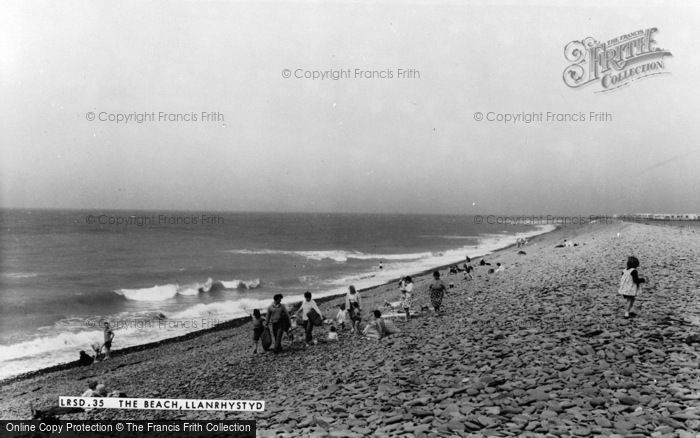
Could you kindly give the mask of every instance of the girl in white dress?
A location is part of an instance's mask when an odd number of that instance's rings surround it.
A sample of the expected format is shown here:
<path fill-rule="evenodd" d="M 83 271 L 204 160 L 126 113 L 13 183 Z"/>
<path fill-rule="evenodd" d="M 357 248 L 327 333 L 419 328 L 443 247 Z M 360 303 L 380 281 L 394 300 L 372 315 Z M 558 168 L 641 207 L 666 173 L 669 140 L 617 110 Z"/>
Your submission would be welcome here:
<path fill-rule="evenodd" d="M 622 272 L 622 276 L 620 280 L 620 284 L 618 293 L 625 298 L 627 305 L 624 317 L 629 318 L 633 306 L 636 298 L 641 292 L 641 284 L 646 282 L 646 279 L 638 277 L 637 269 L 640 264 L 639 260 L 634 256 L 630 256 L 627 261 L 627 269 Z"/>

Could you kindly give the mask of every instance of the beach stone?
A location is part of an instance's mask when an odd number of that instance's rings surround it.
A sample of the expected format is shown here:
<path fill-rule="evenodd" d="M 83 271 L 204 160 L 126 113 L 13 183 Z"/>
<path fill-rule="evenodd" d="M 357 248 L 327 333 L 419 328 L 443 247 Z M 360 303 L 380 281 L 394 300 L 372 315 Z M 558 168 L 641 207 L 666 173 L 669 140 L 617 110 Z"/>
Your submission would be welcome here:
<path fill-rule="evenodd" d="M 349 430 L 334 430 L 329 433 L 330 438 L 360 438 L 358 437 L 362 436 L 355 432 L 353 432 Z"/>
<path fill-rule="evenodd" d="M 427 409 L 419 408 L 413 408 L 408 412 L 412 415 L 416 417 L 424 417 L 431 416 L 433 415 L 433 411 Z"/>
<path fill-rule="evenodd" d="M 597 425 L 603 428 L 612 428 L 613 426 L 612 424 L 608 419 L 604 417 L 596 416 L 594 419 Z"/>
<path fill-rule="evenodd" d="M 619 420 L 614 422 L 614 428 L 619 431 L 625 432 L 634 429 L 635 425 L 631 422 L 623 420 Z"/>
<path fill-rule="evenodd" d="M 447 426 L 449 430 L 456 431 L 463 431 L 465 430 L 465 426 L 463 422 L 454 420 L 449 422 L 445 425 Z"/>
<path fill-rule="evenodd" d="M 537 401 L 544 401 L 549 400 L 549 396 L 547 392 L 541 389 L 537 388 L 537 389 L 530 391 L 529 396 L 533 399 Z"/>
<path fill-rule="evenodd" d="M 617 397 L 619 401 L 623 404 L 628 405 L 634 405 L 639 404 L 639 400 L 637 398 L 625 395 L 621 395 Z"/>
<path fill-rule="evenodd" d="M 573 434 L 579 436 L 590 436 L 591 434 L 591 429 L 590 429 L 586 427 L 577 427 L 579 428 L 574 428 L 572 431 Z"/>
<path fill-rule="evenodd" d="M 491 407 L 486 407 L 484 410 L 486 414 L 490 415 L 494 415 L 496 416 L 500 414 L 501 412 L 501 408 L 497 406 L 489 406 Z"/>
<path fill-rule="evenodd" d="M 501 408 L 501 413 L 506 414 L 519 414 L 523 412 L 523 408 L 516 406 L 505 406 Z"/>

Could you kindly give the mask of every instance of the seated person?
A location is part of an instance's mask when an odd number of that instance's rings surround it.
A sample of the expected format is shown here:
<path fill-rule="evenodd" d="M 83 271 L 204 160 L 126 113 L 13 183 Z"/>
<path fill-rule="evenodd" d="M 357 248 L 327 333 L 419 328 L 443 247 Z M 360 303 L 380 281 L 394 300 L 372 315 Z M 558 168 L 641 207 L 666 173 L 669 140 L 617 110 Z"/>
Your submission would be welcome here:
<path fill-rule="evenodd" d="M 89 410 L 78 407 L 68 407 L 54 406 L 44 409 L 35 409 L 32 403 L 30 405 L 32 419 L 37 419 L 45 422 L 57 420 L 58 416 L 67 414 L 87 412 Z M 97 396 L 95 392 L 98 386 L 98 381 L 90 381 L 88 384 L 88 388 L 85 392 L 81 394 L 81 397 L 93 397 Z"/>
<path fill-rule="evenodd" d="M 386 335 L 386 332 L 384 322 L 381 317 L 381 312 L 378 310 L 374 310 L 373 314 L 374 318 L 373 322 L 368 323 L 364 330 L 363 329 L 363 334 L 369 338 L 380 339 Z"/>
<path fill-rule="evenodd" d="M 330 342 L 334 342 L 338 341 L 338 333 L 336 330 L 335 326 L 331 326 L 328 335 L 327 340 Z"/>
<path fill-rule="evenodd" d="M 91 364 L 94 362 L 94 358 L 86 353 L 84 350 L 81 350 L 79 354 L 79 359 L 78 361 L 80 366 L 86 366 Z"/>

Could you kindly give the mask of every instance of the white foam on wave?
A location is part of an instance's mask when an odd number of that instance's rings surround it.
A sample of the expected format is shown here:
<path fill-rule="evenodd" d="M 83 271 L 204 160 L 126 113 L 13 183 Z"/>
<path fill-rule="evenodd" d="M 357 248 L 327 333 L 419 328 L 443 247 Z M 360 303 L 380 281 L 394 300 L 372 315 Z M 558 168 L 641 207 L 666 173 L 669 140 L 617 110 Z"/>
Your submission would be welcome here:
<path fill-rule="evenodd" d="M 133 289 L 119 289 L 114 292 L 123 296 L 128 300 L 143 301 L 163 301 L 174 297 L 177 295 L 179 287 L 177 284 L 167 284 L 165 285 L 157 285 L 149 288 Z"/>
<path fill-rule="evenodd" d="M 239 250 L 230 250 L 225 252 L 237 254 L 264 255 L 281 255 L 300 256 L 312 260 L 322 261 L 323 260 L 332 260 L 338 262 L 346 262 L 350 259 L 365 260 L 408 260 L 428 257 L 433 254 L 429 252 L 396 254 L 369 254 L 356 251 L 334 250 L 302 251 L 293 251 L 269 249 L 254 250 L 244 249 Z"/>
<path fill-rule="evenodd" d="M 6 272 L 8 273 L 3 273 L 2 276 L 13 279 L 18 279 L 33 278 L 39 275 L 38 273 L 32 272 Z"/>
<path fill-rule="evenodd" d="M 255 289 L 260 287 L 261 283 L 260 279 L 255 279 L 249 281 L 239 280 L 221 281 L 220 283 L 227 289 Z"/>
<path fill-rule="evenodd" d="M 171 284 L 157 285 L 148 288 L 128 289 L 120 289 L 113 291 L 128 300 L 141 301 L 163 301 L 171 299 L 177 295 L 188 296 L 193 296 L 203 292 L 209 292 L 214 282 L 210 277 L 205 283 L 193 283 L 182 286 L 175 283 Z M 221 281 L 220 283 L 227 289 L 254 289 L 260 287 L 261 283 L 260 279 L 248 280 L 250 281 L 239 280 Z"/>
<path fill-rule="evenodd" d="M 389 263 L 384 265 L 384 269 L 368 273 L 360 273 L 335 279 L 329 282 L 331 286 L 353 284 L 357 289 L 376 286 L 406 275 L 427 270 L 437 266 L 442 266 L 464 261 L 467 255 L 471 258 L 484 256 L 502 248 L 515 244 L 519 238 L 528 238 L 551 231 L 556 227 L 548 225 L 542 225 L 532 231 L 509 235 L 490 235 L 472 236 L 478 239 L 478 244 L 445 251 L 433 254 L 429 257 L 400 263 Z"/>
<path fill-rule="evenodd" d="M 208 278 L 207 282 L 201 283 L 194 283 L 183 286 L 178 288 L 177 294 L 185 296 L 197 295 L 201 292 L 208 292 L 211 288 L 213 282 L 212 278 Z"/>

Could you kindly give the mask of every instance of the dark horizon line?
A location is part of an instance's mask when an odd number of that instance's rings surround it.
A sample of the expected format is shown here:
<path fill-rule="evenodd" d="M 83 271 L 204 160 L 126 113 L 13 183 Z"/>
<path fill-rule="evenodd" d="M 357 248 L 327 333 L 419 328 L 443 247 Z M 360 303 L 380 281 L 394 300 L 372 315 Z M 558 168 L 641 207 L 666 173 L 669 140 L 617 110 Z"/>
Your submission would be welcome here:
<path fill-rule="evenodd" d="M 372 215 L 387 216 L 391 215 L 400 216 L 494 216 L 513 218 L 542 217 L 550 216 L 555 217 L 571 217 L 578 216 L 586 218 L 593 217 L 606 217 L 640 215 L 650 213 L 604 213 L 598 212 L 594 214 L 572 213 L 502 213 L 486 212 L 464 213 L 428 213 L 406 212 L 356 212 L 334 211 L 282 211 L 260 210 L 228 210 L 206 209 L 168 209 L 158 208 L 154 209 L 132 208 L 106 208 L 92 207 L 88 208 L 66 207 L 0 207 L 0 210 L 39 211 L 82 211 L 133 212 L 171 212 L 198 213 L 202 214 L 209 213 L 257 214 L 300 214 L 343 215 Z M 664 212 L 654 214 L 695 214 L 690 212 L 681 213 Z"/>

